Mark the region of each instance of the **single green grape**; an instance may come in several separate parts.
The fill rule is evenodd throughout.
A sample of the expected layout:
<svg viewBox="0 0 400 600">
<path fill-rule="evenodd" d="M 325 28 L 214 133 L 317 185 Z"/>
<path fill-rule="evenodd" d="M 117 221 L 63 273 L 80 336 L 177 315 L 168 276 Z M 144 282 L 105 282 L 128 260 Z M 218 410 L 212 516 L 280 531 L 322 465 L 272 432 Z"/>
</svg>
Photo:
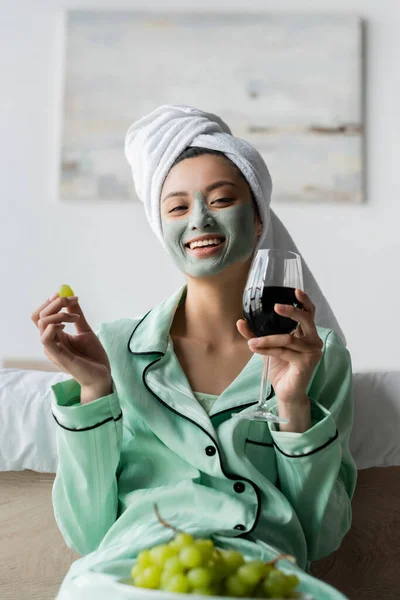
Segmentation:
<svg viewBox="0 0 400 600">
<path fill-rule="evenodd" d="M 267 578 L 272 571 L 276 570 L 276 569 L 273 565 L 264 563 L 263 573 L 263 577 L 266 578 Z"/>
<path fill-rule="evenodd" d="M 204 563 L 205 562 L 212 557 L 212 555 L 215 548 L 213 543 L 212 540 L 208 539 L 200 539 L 202 538 L 194 540 L 194 544 L 200 551 L 202 555 Z"/>
<path fill-rule="evenodd" d="M 137 563 L 135 563 L 131 569 L 131 576 L 133 580 L 137 577 L 136 576 L 143 572 L 144 568 L 145 567 L 143 567 Z"/>
<path fill-rule="evenodd" d="M 263 586 L 264 593 L 265 593 L 267 598 L 282 598 L 282 589 L 281 584 L 280 582 L 272 581 L 273 582 L 267 581 Z"/>
<path fill-rule="evenodd" d="M 143 572 L 139 574 L 138 574 L 135 579 L 135 586 L 140 587 L 146 587 L 146 579 L 144 576 Z"/>
<path fill-rule="evenodd" d="M 172 574 L 163 572 L 161 576 L 159 589 L 161 590 L 165 590 L 170 581 L 173 576 Z"/>
<path fill-rule="evenodd" d="M 135 586 L 139 587 L 151 589 L 155 589 L 159 588 L 161 577 L 161 571 L 160 567 L 154 565 L 145 568 L 141 574 L 140 572 L 135 579 Z"/>
<path fill-rule="evenodd" d="M 59 297 L 67 297 L 74 296 L 74 293 L 72 289 L 69 285 L 64 284 L 60 286 L 59 293 Z"/>
<path fill-rule="evenodd" d="M 204 567 L 196 567 L 198 568 L 193 568 L 188 571 L 186 576 L 192 588 L 208 588 L 211 582 L 212 577 L 208 569 Z"/>
<path fill-rule="evenodd" d="M 239 567 L 236 574 L 238 578 L 246 584 L 252 586 L 256 586 L 263 577 L 264 567 L 264 563 L 261 561 L 251 561 L 246 563 Z"/>
<path fill-rule="evenodd" d="M 179 558 L 181 562 L 184 566 L 188 568 L 192 568 L 200 566 L 203 563 L 201 551 L 193 545 L 182 547 L 179 554 Z"/>
<path fill-rule="evenodd" d="M 173 576 L 179 574 L 185 574 L 185 568 L 182 564 L 177 556 L 175 556 L 168 559 L 165 564 L 163 570 L 161 578 L 161 588 L 165 590 L 165 587 Z"/>
<path fill-rule="evenodd" d="M 161 575 L 162 571 L 158 566 L 154 565 L 153 566 L 147 567 L 144 572 L 144 577 L 145 575 L 148 585 L 148 587 L 154 589 L 158 588 L 160 584 Z"/>
<path fill-rule="evenodd" d="M 225 582 L 225 588 L 228 596 L 241 597 L 245 596 L 249 591 L 249 586 L 247 585 L 235 575 L 231 575 L 226 578 Z"/>
<path fill-rule="evenodd" d="M 232 574 L 236 572 L 240 566 L 242 566 L 245 562 L 244 558 L 240 552 L 233 550 L 229 550 L 227 551 L 225 550 L 221 552 L 223 561 L 226 569 L 227 574 Z"/>
<path fill-rule="evenodd" d="M 213 591 L 209 588 L 193 588 L 192 590 L 192 594 L 197 595 L 211 596 L 214 595 Z"/>
<path fill-rule="evenodd" d="M 280 598 L 284 597 L 285 589 L 285 574 L 277 569 L 273 569 L 270 573 L 268 577 L 264 579 L 263 584 L 263 589 L 267 596 L 271 598 Z"/>
<path fill-rule="evenodd" d="M 150 551 L 148 550 L 144 550 L 138 554 L 137 560 L 137 564 L 144 568 L 152 565 L 152 561 Z"/>
<path fill-rule="evenodd" d="M 218 577 L 217 576 L 218 572 L 218 568 L 216 565 L 215 561 L 211 560 L 210 560 L 205 563 L 205 567 L 208 571 L 210 575 L 211 579 L 212 583 L 213 582 L 217 581 Z"/>
<path fill-rule="evenodd" d="M 297 575 L 293 574 L 287 574 L 286 577 L 286 583 L 288 586 L 292 586 L 292 590 L 293 589 L 298 585 L 300 581 Z"/>
<path fill-rule="evenodd" d="M 211 577 L 211 581 L 214 583 L 219 583 L 227 574 L 224 563 L 223 563 L 222 559 L 213 558 L 206 563 L 205 566 L 209 572 Z"/>
<path fill-rule="evenodd" d="M 293 598 L 294 589 L 300 581 L 297 576 L 293 574 L 292 575 L 288 574 L 282 574 L 284 575 L 282 579 L 281 588 L 281 593 L 282 597 L 287 598 Z"/>
<path fill-rule="evenodd" d="M 184 593 L 188 592 L 189 588 L 189 584 L 188 580 L 186 576 L 182 574 L 179 574 L 172 576 L 164 588 L 165 591 L 180 593 Z"/>
<path fill-rule="evenodd" d="M 179 556 L 173 556 L 168 558 L 164 564 L 164 573 L 169 572 L 171 575 L 183 572 L 185 568 L 183 564 L 181 562 L 179 558 Z"/>
<path fill-rule="evenodd" d="M 153 564 L 163 567 L 165 563 L 168 559 L 177 555 L 177 550 L 172 547 L 165 545 L 159 545 L 154 547 L 150 551 L 150 556 Z"/>
<path fill-rule="evenodd" d="M 190 545 L 194 543 L 194 538 L 190 534 L 184 533 L 178 533 L 169 545 L 179 550 L 184 547 Z"/>
</svg>

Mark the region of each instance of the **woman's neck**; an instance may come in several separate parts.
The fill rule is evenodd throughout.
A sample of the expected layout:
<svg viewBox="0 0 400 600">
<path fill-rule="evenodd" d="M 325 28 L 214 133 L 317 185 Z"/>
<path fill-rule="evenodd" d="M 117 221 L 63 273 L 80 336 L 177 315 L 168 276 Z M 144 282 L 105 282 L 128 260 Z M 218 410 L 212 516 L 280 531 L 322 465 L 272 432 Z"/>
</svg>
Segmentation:
<svg viewBox="0 0 400 600">
<path fill-rule="evenodd" d="M 198 278 L 188 277 L 187 293 L 185 301 L 176 312 L 173 324 L 171 328 L 171 334 L 176 336 L 194 339 L 214 347 L 219 345 L 219 341 L 223 339 L 223 345 L 243 340 L 236 327 L 237 320 L 243 317 L 242 300 L 243 292 L 251 260 L 240 266 L 236 264 L 226 269 L 223 274 L 210 278 Z"/>
</svg>

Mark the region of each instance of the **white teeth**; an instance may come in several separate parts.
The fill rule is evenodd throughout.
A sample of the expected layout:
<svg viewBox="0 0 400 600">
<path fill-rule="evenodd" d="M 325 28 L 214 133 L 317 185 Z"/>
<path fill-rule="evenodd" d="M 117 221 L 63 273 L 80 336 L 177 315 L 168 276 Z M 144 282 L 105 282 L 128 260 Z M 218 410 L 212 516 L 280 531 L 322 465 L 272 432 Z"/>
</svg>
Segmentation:
<svg viewBox="0 0 400 600">
<path fill-rule="evenodd" d="M 199 247 L 203 247 L 211 245 L 217 245 L 222 242 L 222 240 L 217 238 L 213 238 L 215 239 L 210 239 L 198 241 L 193 242 L 189 244 L 189 248 L 192 249 Z"/>
</svg>

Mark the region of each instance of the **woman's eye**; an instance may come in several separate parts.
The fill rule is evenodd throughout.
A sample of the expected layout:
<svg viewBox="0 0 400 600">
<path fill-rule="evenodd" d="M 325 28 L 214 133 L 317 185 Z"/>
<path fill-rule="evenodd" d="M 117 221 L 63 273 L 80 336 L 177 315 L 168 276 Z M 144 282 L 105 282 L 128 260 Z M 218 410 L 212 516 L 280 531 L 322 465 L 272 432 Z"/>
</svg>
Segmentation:
<svg viewBox="0 0 400 600">
<path fill-rule="evenodd" d="M 211 204 L 219 203 L 226 204 L 230 203 L 234 201 L 232 198 L 221 198 L 214 200 Z"/>
<path fill-rule="evenodd" d="M 175 212 L 177 211 L 186 210 L 187 208 L 187 206 L 185 205 L 179 205 L 181 206 L 177 206 L 170 210 L 169 213 Z"/>
</svg>

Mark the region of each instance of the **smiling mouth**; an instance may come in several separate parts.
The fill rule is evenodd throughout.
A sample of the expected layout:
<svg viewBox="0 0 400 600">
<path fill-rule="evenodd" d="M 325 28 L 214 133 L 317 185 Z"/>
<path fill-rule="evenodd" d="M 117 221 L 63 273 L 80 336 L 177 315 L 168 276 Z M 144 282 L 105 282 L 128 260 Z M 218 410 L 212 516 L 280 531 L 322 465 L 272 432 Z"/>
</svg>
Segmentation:
<svg viewBox="0 0 400 600">
<path fill-rule="evenodd" d="M 199 258 L 206 258 L 220 253 L 225 244 L 226 239 L 222 236 L 211 236 L 200 238 L 193 240 L 185 245 L 185 249 L 188 253 L 194 257 Z"/>
<path fill-rule="evenodd" d="M 222 236 L 216 235 L 218 236 L 211 236 L 200 238 L 193 240 L 185 245 L 185 248 L 192 251 L 196 250 L 211 249 L 217 248 L 223 245 L 226 239 Z"/>
</svg>

